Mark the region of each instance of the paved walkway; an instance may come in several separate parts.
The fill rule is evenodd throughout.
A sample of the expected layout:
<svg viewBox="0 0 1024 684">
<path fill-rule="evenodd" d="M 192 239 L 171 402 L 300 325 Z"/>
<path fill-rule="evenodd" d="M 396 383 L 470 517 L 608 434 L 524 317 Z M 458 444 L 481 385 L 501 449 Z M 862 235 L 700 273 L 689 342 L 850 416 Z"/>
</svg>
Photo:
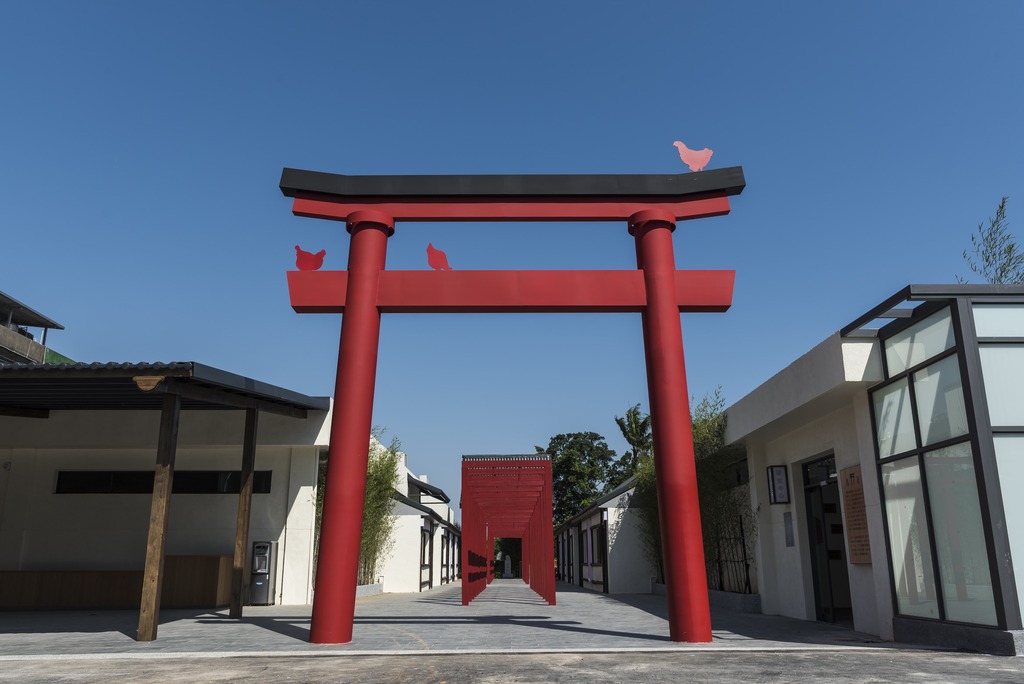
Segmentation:
<svg viewBox="0 0 1024 684">
<path fill-rule="evenodd" d="M 549 606 L 519 580 L 497 580 L 468 606 L 462 606 L 460 585 L 449 585 L 419 594 L 382 594 L 357 600 L 353 643 L 342 645 L 308 644 L 310 606 L 246 607 L 243 620 L 230 620 L 225 611 L 162 610 L 157 642 L 139 643 L 134 640 L 138 614 L 131 611 L 97 611 L 0 613 L 0 661 L 81 658 L 123 658 L 185 656 L 196 658 L 272 655 L 381 655 L 502 653 L 743 650 L 747 651 L 893 649 L 870 636 L 834 626 L 779 617 L 715 611 L 712 616 L 714 639 L 712 644 L 680 644 L 669 641 L 665 597 L 649 595 L 611 597 L 559 584 L 556 606 Z"/>
</svg>

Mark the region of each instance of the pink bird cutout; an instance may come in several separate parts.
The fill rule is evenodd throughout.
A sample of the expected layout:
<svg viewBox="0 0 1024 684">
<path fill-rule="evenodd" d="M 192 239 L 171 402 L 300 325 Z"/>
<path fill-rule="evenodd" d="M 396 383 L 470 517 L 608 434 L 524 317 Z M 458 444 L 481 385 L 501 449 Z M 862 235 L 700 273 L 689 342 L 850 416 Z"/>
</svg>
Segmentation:
<svg viewBox="0 0 1024 684">
<path fill-rule="evenodd" d="M 706 148 L 699 150 L 692 150 L 687 148 L 685 144 L 679 141 L 676 141 L 672 144 L 678 149 L 681 160 L 688 166 L 690 170 L 695 172 L 703 170 L 713 154 L 713 150 Z"/>
<path fill-rule="evenodd" d="M 317 270 L 322 267 L 324 258 L 326 254 L 326 250 L 321 250 L 314 254 L 303 250 L 297 245 L 295 246 L 296 254 L 296 267 L 300 270 Z"/>
<path fill-rule="evenodd" d="M 433 269 L 443 271 L 448 270 L 452 270 L 448 263 L 446 253 L 433 247 L 432 243 L 428 243 L 427 250 L 427 258 L 429 266 Z"/>
</svg>

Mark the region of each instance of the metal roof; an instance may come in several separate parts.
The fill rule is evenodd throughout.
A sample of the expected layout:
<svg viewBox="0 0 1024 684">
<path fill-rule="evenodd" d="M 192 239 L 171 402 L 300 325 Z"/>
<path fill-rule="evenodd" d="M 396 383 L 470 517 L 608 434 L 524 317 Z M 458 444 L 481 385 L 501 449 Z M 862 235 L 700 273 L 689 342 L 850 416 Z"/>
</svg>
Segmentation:
<svg viewBox="0 0 1024 684">
<path fill-rule="evenodd" d="M 404 504 L 429 515 L 434 520 L 443 526 L 457 532 L 461 535 L 461 530 L 454 524 L 448 521 L 444 518 L 435 510 L 408 497 L 397 490 L 392 490 L 392 499 Z"/>
<path fill-rule="evenodd" d="M 306 410 L 329 410 L 328 397 L 313 397 L 195 362 L 152 363 L 0 364 L 0 415 L 26 415 L 53 410 L 160 410 L 165 392 L 181 393 L 183 409 L 233 409 L 253 407 L 272 412 L 304 417 Z M 141 391 L 135 381 L 136 377 L 165 378 L 154 391 Z"/>
<path fill-rule="evenodd" d="M 953 299 L 959 297 L 969 297 L 974 300 L 998 301 L 1009 297 L 1018 298 L 1024 297 L 1024 285 L 960 284 L 911 284 L 902 289 L 844 327 L 839 331 L 842 338 L 869 338 L 878 337 L 880 329 L 886 325 L 882 322 L 913 317 L 920 314 L 916 307 L 922 302 Z M 908 307 L 900 306 L 909 302 L 913 303 Z M 879 323 L 879 327 L 871 326 Z"/>
<path fill-rule="evenodd" d="M 17 325 L 31 327 L 37 327 L 64 330 L 64 326 L 41 314 L 5 293 L 0 292 L 0 319 L 6 323 L 7 314 L 11 314 L 11 322 Z"/>
<path fill-rule="evenodd" d="M 441 488 L 421 480 L 410 474 L 408 476 L 408 483 L 426 492 L 430 495 L 441 500 L 446 503 L 450 503 L 450 499 L 448 496 Z"/>
</svg>

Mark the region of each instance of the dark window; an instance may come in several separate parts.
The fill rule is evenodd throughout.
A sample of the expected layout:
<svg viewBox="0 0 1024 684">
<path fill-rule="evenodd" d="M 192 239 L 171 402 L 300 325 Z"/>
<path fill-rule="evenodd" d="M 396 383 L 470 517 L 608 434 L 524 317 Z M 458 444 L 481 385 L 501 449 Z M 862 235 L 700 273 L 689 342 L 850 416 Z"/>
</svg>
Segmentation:
<svg viewBox="0 0 1024 684">
<path fill-rule="evenodd" d="M 599 565 L 603 563 L 604 547 L 604 526 L 600 525 L 592 528 L 591 527 L 592 555 L 591 565 Z"/>
<path fill-rule="evenodd" d="M 124 471 L 58 471 L 55 494 L 108 494 L 153 493 L 153 471 Z M 212 471 L 176 471 L 174 475 L 172 492 L 176 494 L 239 494 L 241 476 L 239 471 Z M 255 471 L 253 475 L 253 493 L 262 494 L 270 493 L 272 471 Z"/>
</svg>

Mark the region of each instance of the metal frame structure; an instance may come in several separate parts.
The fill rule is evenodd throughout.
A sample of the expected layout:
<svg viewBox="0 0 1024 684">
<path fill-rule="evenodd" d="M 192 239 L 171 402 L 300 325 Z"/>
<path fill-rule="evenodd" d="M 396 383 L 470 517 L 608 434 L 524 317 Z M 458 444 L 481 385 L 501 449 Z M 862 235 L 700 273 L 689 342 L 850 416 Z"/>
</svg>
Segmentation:
<svg viewBox="0 0 1024 684">
<path fill-rule="evenodd" d="M 871 419 L 879 494 L 884 509 L 886 499 L 880 470 L 884 464 L 909 458 L 916 459 L 923 473 L 922 454 L 957 444 L 969 444 L 972 452 L 995 606 L 997 629 L 1018 630 L 1024 626 L 1018 599 L 1020 589 L 1015 582 L 992 435 L 999 432 L 1024 432 L 1024 426 L 993 426 L 989 417 L 979 352 L 979 343 L 1018 343 L 1024 340 L 1017 338 L 977 338 L 971 307 L 975 303 L 1024 304 L 1024 286 L 1002 285 L 909 285 L 844 327 L 839 333 L 846 338 L 878 338 L 880 343 L 946 307 L 950 308 L 954 342 L 952 347 L 898 373 L 890 375 L 885 353 L 881 353 L 884 380 L 868 388 L 868 397 L 892 384 L 913 376 L 920 369 L 953 355 L 957 356 L 966 410 L 968 433 L 885 458 L 879 458 L 876 418 L 872 409 Z M 973 628 L 987 628 L 981 625 L 953 621 L 947 618 L 942 584 L 939 578 L 935 533 L 930 523 L 928 541 L 936 584 L 939 619 L 900 614 L 893 568 L 889 525 L 884 524 L 884 533 L 892 604 L 898 619 L 922 626 L 945 623 Z M 931 511 L 927 478 L 922 477 L 921 484 L 925 510 Z M 911 411 L 916 443 L 920 444 L 921 428 L 917 411 Z M 893 319 L 878 329 L 865 327 L 873 321 Z M 909 302 L 916 302 L 915 308 L 894 308 Z M 908 389 L 913 403 L 914 383 L 908 382 Z"/>
<path fill-rule="evenodd" d="M 681 311 L 725 311 L 731 306 L 734 271 L 676 271 L 672 235 L 677 221 L 728 214 L 730 198 L 746 187 L 741 167 L 679 175 L 487 176 L 353 176 L 284 169 L 280 187 L 292 199 L 294 215 L 344 221 L 351 236 L 347 272 L 299 271 L 287 273 L 292 307 L 299 313 L 343 313 L 326 486 L 310 638 L 314 643 L 346 643 L 352 640 L 356 580 L 367 462 L 366 436 L 370 433 L 381 313 L 565 312 L 640 312 L 642 321 L 664 553 L 670 632 L 673 641 L 707 642 L 712 640 L 680 320 Z M 386 244 L 398 221 L 623 221 L 635 239 L 637 270 L 617 271 L 386 271 Z M 473 572 L 465 563 L 464 579 Z"/>
</svg>

